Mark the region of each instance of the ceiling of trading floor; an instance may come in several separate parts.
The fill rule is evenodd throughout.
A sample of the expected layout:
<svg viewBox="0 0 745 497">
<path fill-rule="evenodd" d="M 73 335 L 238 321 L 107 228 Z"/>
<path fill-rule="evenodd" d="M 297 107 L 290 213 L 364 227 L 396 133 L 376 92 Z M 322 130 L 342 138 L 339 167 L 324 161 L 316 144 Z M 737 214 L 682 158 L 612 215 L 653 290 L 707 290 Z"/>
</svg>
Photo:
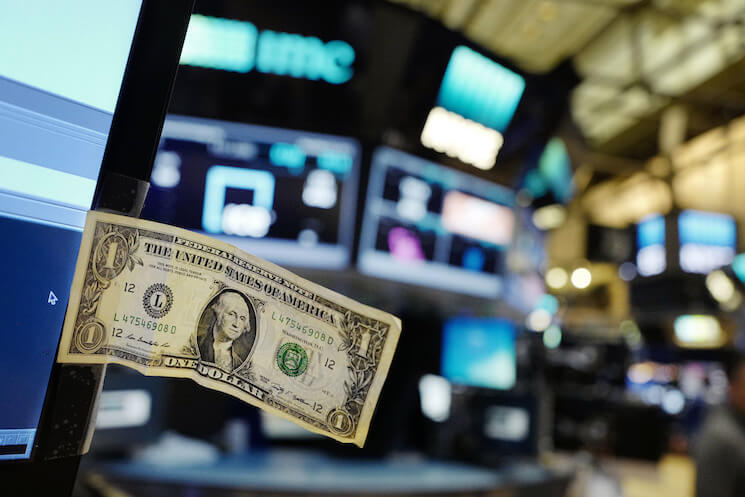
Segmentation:
<svg viewBox="0 0 745 497">
<path fill-rule="evenodd" d="M 438 19 L 447 27 L 461 32 L 478 44 L 511 61 L 528 72 L 547 73 L 569 58 L 582 80 L 570 96 L 572 117 L 587 142 L 598 152 L 644 160 L 657 153 L 660 120 L 666 108 L 677 103 L 687 108 L 686 139 L 745 113 L 745 0 L 392 0 Z"/>
</svg>

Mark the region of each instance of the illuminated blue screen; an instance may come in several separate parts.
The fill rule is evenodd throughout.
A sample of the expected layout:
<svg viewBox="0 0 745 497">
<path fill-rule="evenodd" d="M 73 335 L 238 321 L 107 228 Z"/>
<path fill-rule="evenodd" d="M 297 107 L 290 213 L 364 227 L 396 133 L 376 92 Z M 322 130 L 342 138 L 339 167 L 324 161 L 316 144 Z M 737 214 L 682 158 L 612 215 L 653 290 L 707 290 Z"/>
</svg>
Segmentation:
<svg viewBox="0 0 745 497">
<path fill-rule="evenodd" d="M 481 318 L 454 318 L 445 322 L 443 332 L 442 355 L 442 375 L 452 382 L 487 388 L 509 389 L 514 386 L 516 377 L 515 338 L 515 325 L 505 319 Z"/>
<path fill-rule="evenodd" d="M 488 58 L 465 46 L 458 46 L 454 50 L 444 75 L 437 100 L 437 104 L 462 116 L 502 132 L 506 129 L 516 109 L 525 88 L 525 82 L 522 77 Z"/>
<path fill-rule="evenodd" d="M 334 85 L 348 82 L 353 75 L 353 64 L 356 56 L 353 47 L 345 41 L 335 40 L 325 42 L 316 37 L 268 30 L 261 31 L 251 22 L 219 18 L 194 14 L 191 18 L 184 44 L 180 64 L 243 73 L 256 69 L 260 72 L 314 80 L 323 80 Z"/>
<path fill-rule="evenodd" d="M 690 243 L 695 244 L 720 246 L 725 247 L 736 248 L 736 227 L 734 219 L 729 215 L 718 213 L 689 210 L 685 210 L 678 216 L 679 237 L 681 245 Z"/>
<path fill-rule="evenodd" d="M 655 245 L 665 245 L 665 226 L 664 217 L 660 215 L 654 215 L 644 219 L 637 225 L 637 246 L 639 249 Z"/>
</svg>

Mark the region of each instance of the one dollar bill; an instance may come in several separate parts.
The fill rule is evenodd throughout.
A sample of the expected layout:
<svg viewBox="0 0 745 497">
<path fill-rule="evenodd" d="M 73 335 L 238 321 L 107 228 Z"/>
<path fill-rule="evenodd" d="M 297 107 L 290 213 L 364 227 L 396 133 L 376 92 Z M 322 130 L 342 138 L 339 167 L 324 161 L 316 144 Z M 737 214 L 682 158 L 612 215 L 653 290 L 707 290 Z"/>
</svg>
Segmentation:
<svg viewBox="0 0 745 497">
<path fill-rule="evenodd" d="M 222 391 L 321 434 L 360 446 L 364 444 L 372 414 L 384 383 L 401 330 L 399 318 L 364 305 L 301 278 L 280 267 L 246 253 L 226 243 L 179 228 L 137 219 L 92 211 L 87 216 L 58 356 L 58 362 L 96 364 L 115 363 L 130 367 L 146 375 L 189 378 L 210 389 Z"/>
</svg>

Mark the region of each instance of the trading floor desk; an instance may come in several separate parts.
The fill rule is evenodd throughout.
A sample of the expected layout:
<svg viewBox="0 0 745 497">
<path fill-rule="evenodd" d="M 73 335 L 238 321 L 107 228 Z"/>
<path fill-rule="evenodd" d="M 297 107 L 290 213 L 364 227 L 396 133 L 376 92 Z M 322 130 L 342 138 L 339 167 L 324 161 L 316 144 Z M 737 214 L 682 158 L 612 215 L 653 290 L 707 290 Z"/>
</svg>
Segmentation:
<svg viewBox="0 0 745 497">
<path fill-rule="evenodd" d="M 568 480 L 568 475 L 557 475 L 535 464 L 520 464 L 497 470 L 452 463 L 408 459 L 364 460 L 337 459 L 315 452 L 281 451 L 269 451 L 226 457 L 208 465 L 162 466 L 133 462 L 98 465 L 87 476 L 96 486 L 119 490 L 140 497 L 172 496 L 195 497 L 313 496 L 343 495 L 348 496 L 476 496 L 492 497 L 543 496 L 563 496 Z"/>
</svg>

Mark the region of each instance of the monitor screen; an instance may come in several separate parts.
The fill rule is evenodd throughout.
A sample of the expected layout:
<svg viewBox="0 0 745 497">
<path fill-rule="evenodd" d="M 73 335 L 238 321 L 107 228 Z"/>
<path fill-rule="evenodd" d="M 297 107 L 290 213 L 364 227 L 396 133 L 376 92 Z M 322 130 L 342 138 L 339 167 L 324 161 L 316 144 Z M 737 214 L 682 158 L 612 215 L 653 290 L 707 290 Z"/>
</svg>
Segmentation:
<svg viewBox="0 0 745 497">
<path fill-rule="evenodd" d="M 357 182 L 360 148 L 356 141 L 349 138 L 183 116 L 171 115 L 166 118 L 160 147 L 151 176 L 151 189 L 142 213 L 144 218 L 206 233 L 277 264 L 304 267 L 339 269 L 348 264 L 353 240 Z"/>
<path fill-rule="evenodd" d="M 0 376 L 14 381 L 0 381 L 0 460 L 29 458 L 35 437 L 56 352 L 86 213 L 91 205 L 108 136 L 141 6 L 141 0 L 122 0 L 114 2 L 83 0 L 68 2 L 39 0 L 32 2 L 7 2 L 0 17 L 0 206 L 0 230 L 5 241 L 0 248 L 0 271 L 6 291 L 1 302 L 3 347 L 0 351 Z"/>
<path fill-rule="evenodd" d="M 717 268 L 733 263 L 737 247 L 737 228 L 734 218 L 728 214 L 690 210 L 683 210 L 678 217 L 678 229 L 680 245 L 679 257 L 681 269 L 687 272 L 706 274 Z"/>
<path fill-rule="evenodd" d="M 637 269 L 641 276 L 651 276 L 659 274 L 665 271 L 667 265 L 665 243 L 665 217 L 660 214 L 652 214 L 642 219 L 637 225 L 637 251 L 636 255 Z"/>
<path fill-rule="evenodd" d="M 365 274 L 489 298 L 500 294 L 505 251 L 513 237 L 514 217 L 512 192 L 504 187 L 393 149 L 380 146 L 373 156 L 360 244 L 359 268 Z"/>
<path fill-rule="evenodd" d="M 454 383 L 486 388 L 509 389 L 514 386 L 516 379 L 515 325 L 507 320 L 495 318 L 454 318 L 445 322 L 443 332 L 441 370 L 444 377 Z"/>
</svg>

